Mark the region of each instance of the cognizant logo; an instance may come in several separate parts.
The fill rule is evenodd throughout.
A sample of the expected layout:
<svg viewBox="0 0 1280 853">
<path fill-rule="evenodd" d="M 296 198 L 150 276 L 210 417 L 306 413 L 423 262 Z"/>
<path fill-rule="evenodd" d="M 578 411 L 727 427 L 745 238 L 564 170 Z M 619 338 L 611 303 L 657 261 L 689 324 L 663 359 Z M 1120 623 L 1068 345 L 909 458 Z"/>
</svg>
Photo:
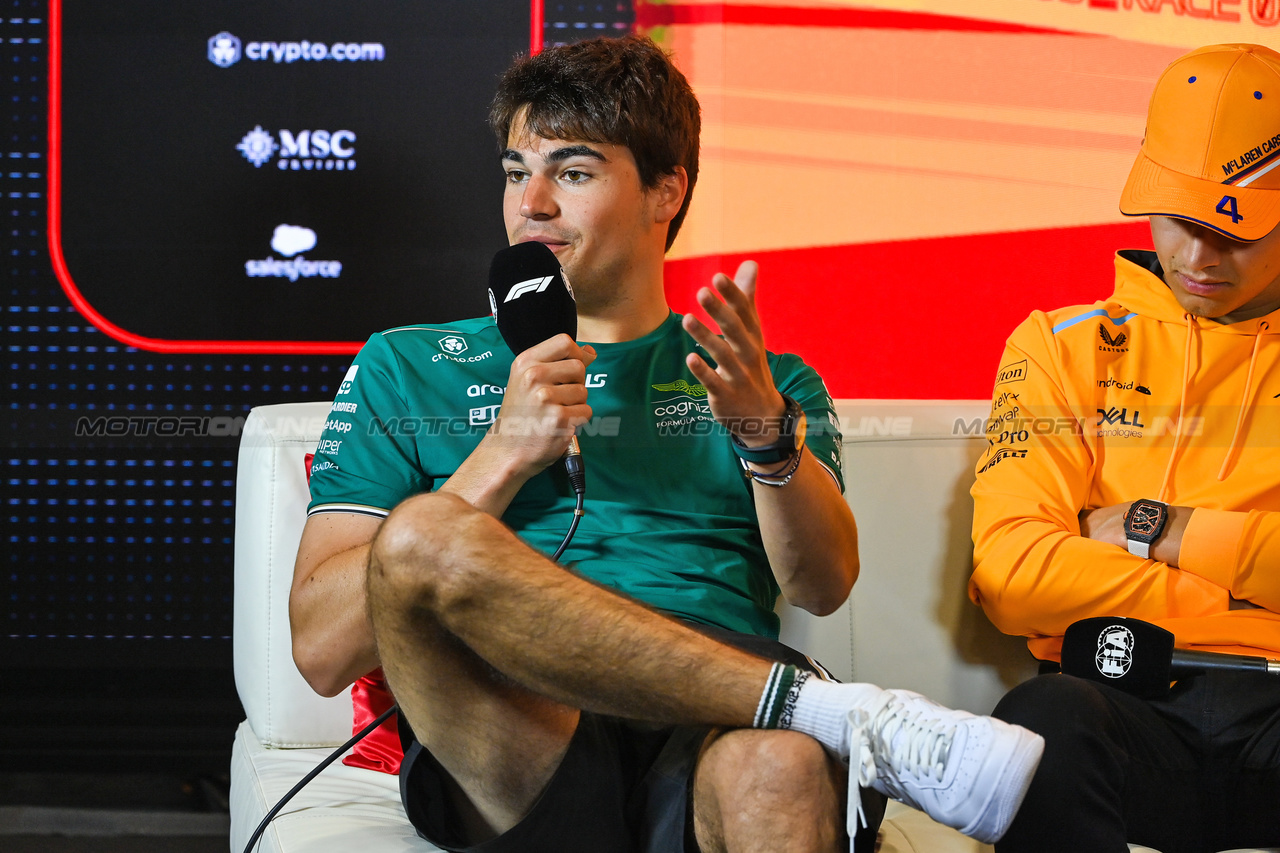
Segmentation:
<svg viewBox="0 0 1280 853">
<path fill-rule="evenodd" d="M 229 67 L 239 62 L 241 58 L 251 61 L 269 61 L 277 64 L 301 61 L 384 61 L 386 54 L 383 43 L 312 42 L 304 40 L 299 42 L 275 42 L 255 41 L 244 44 L 242 49 L 240 39 L 225 30 L 209 39 L 207 48 L 209 60 L 220 67 Z"/>
</svg>

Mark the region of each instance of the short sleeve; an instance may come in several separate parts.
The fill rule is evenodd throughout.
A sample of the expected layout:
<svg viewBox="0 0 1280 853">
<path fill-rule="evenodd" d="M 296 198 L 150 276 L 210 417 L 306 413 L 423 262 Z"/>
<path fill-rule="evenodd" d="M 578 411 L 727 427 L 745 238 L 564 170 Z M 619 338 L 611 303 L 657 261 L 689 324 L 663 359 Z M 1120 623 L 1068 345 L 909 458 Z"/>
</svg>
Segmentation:
<svg viewBox="0 0 1280 853">
<path fill-rule="evenodd" d="M 335 396 L 310 468 L 311 501 L 307 513 L 344 512 L 385 517 L 396 504 L 408 497 L 431 489 L 432 481 L 422 473 L 414 437 L 401 430 L 387 429 L 385 425 L 399 423 L 410 414 L 402 389 L 402 377 L 396 352 L 381 334 L 372 336 L 352 362 Z"/>
<path fill-rule="evenodd" d="M 795 400 L 805 412 L 807 424 L 805 442 L 806 447 L 821 464 L 829 470 L 843 493 L 844 489 L 842 450 L 842 438 L 833 400 L 819 374 L 796 355 L 784 354 L 773 359 L 771 365 L 775 384 L 779 391 Z"/>
</svg>

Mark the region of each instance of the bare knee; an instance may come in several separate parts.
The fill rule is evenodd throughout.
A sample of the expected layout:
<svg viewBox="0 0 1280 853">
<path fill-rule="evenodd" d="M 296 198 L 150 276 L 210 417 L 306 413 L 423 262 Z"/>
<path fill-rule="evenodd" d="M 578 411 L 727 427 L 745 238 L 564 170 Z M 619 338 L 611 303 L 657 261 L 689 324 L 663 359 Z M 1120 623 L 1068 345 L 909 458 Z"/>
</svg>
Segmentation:
<svg viewBox="0 0 1280 853">
<path fill-rule="evenodd" d="M 817 741 L 799 733 L 783 731 L 734 730 L 719 737 L 708 746 L 699 763 L 694 787 L 695 829 L 704 851 L 766 849 L 771 849 L 834 850 L 841 835 L 840 814 L 844 785 L 835 763 Z"/>
<path fill-rule="evenodd" d="M 468 597 L 477 582 L 478 566 L 462 554 L 461 543 L 471 544 L 493 520 L 461 499 L 447 494 L 433 493 L 415 496 L 399 504 L 382 524 L 371 545 L 368 578 L 369 601 L 375 613 L 382 607 L 404 607 L 438 612 Z"/>
</svg>

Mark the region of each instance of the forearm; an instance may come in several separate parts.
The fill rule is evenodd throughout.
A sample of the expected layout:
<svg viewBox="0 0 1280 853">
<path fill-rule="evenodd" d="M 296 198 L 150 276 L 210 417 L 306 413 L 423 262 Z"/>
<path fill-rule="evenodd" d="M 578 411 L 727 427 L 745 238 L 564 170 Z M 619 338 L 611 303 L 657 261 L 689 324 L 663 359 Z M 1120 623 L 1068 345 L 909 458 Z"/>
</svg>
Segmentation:
<svg viewBox="0 0 1280 853">
<path fill-rule="evenodd" d="M 775 576 L 788 602 L 818 615 L 827 615 L 844 603 L 859 573 L 857 529 L 853 514 L 831 475 L 810 453 L 805 452 L 794 476 L 784 487 L 773 487 L 757 483 L 753 487 L 762 538 Z"/>
<path fill-rule="evenodd" d="M 1233 511 L 1196 509 L 1186 527 L 1180 549 L 1180 566 L 1186 572 L 1198 575 L 1228 590 L 1234 598 L 1274 611 L 1280 611 L 1280 513 L 1265 511 Z"/>
<path fill-rule="evenodd" d="M 502 447 L 491 432 L 476 448 L 440 488 L 440 492 L 454 495 L 496 518 L 500 518 L 521 488 L 537 471 L 522 467 L 513 453 Z"/>
<path fill-rule="evenodd" d="M 982 606 L 993 623 L 1005 633 L 1027 636 L 1060 636 L 1072 621 L 1109 612 L 1152 621 L 1175 617 L 1201 616 L 1223 611 L 1229 606 L 1226 591 L 1203 579 L 1152 560 L 1136 557 L 1114 544 L 1092 540 L 1043 520 L 1025 517 L 978 529 L 975 539 L 975 570 L 971 583 L 971 597 Z"/>
<path fill-rule="evenodd" d="M 360 677 L 379 666 L 372 630 L 368 617 L 365 586 L 369 547 L 365 545 L 338 554 L 322 563 L 303 581 L 295 586 L 290 598 L 290 614 L 295 662 L 306 680 L 321 695 L 335 695 Z"/>
</svg>

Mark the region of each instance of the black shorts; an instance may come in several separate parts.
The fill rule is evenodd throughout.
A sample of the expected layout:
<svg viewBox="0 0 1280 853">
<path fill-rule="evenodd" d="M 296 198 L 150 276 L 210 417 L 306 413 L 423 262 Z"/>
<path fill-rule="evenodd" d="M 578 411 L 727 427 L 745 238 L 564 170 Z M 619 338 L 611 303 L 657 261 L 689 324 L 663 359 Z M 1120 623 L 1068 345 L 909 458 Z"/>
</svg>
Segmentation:
<svg viewBox="0 0 1280 853">
<path fill-rule="evenodd" d="M 660 727 L 634 721 L 583 712 L 564 759 L 529 814 L 505 834 L 478 845 L 468 845 L 445 791 L 446 771 L 416 739 L 409 742 L 399 776 L 406 813 L 420 836 L 448 851 L 476 851 L 480 853 L 633 853 L 682 853 L 688 830 L 688 805 L 695 763 L 711 727 L 692 726 Z M 692 625 L 722 641 L 771 660 L 778 660 L 818 672 L 822 669 L 799 652 L 773 640 Z"/>
</svg>

